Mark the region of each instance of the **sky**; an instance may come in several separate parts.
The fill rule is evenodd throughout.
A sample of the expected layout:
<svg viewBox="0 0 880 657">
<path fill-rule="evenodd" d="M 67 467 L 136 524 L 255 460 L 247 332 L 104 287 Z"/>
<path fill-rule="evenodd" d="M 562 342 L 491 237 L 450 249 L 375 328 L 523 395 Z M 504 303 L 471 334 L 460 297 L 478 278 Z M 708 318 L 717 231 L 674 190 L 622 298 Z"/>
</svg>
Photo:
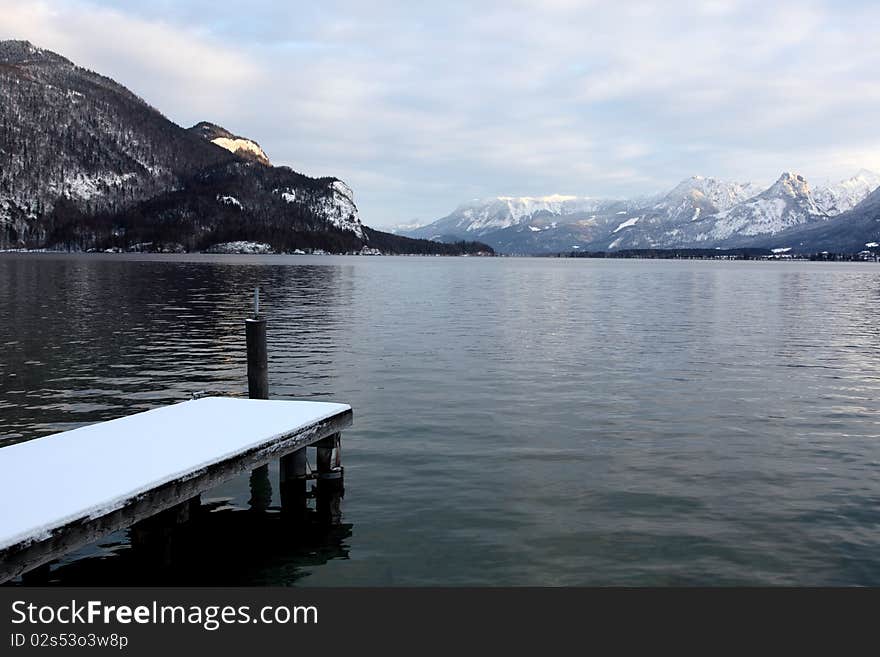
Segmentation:
<svg viewBox="0 0 880 657">
<path fill-rule="evenodd" d="M 313 176 L 337 176 L 352 186 L 363 223 L 377 227 L 438 219 L 469 199 L 496 196 L 568 195 L 618 197 L 657 193 L 694 174 L 769 184 L 783 171 L 802 172 L 814 185 L 846 178 L 862 168 L 880 171 L 880 135 L 876 129 L 880 97 L 880 2 L 749 1 L 653 2 L 551 0 L 538 3 L 503 1 L 429 3 L 261 0 L 170 1 L 0 0 L 0 38 L 23 38 L 119 81 L 183 127 L 206 119 L 259 142 L 273 162 Z"/>
</svg>

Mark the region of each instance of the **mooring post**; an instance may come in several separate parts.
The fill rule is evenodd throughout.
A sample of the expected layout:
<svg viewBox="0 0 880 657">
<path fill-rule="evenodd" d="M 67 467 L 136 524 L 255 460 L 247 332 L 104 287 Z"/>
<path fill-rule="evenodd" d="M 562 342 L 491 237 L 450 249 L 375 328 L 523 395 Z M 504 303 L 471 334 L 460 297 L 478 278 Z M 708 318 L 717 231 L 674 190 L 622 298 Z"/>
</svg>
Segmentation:
<svg viewBox="0 0 880 657">
<path fill-rule="evenodd" d="M 255 288 L 254 317 L 246 319 L 247 371 L 249 397 L 253 399 L 268 399 L 268 357 L 266 335 L 266 320 L 259 315 L 259 288 Z"/>
<path fill-rule="evenodd" d="M 245 320 L 246 334 L 248 394 L 250 399 L 268 399 L 268 356 L 266 334 L 266 319 L 260 316 L 259 286 L 254 291 L 254 316 Z M 271 504 L 272 492 L 271 483 L 269 478 L 268 465 L 258 467 L 252 471 L 250 479 L 251 497 L 249 503 L 252 510 L 262 511 L 267 509 Z"/>
</svg>

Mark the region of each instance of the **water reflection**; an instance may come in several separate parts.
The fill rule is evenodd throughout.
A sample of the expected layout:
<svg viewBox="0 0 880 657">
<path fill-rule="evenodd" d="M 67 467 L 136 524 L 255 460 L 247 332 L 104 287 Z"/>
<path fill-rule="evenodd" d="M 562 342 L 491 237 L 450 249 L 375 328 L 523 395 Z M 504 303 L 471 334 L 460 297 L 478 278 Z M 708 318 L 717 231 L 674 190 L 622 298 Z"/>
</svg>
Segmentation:
<svg viewBox="0 0 880 657">
<path fill-rule="evenodd" d="M 1 445 L 189 398 L 192 393 L 201 391 L 237 395 L 245 394 L 243 320 L 250 309 L 252 289 L 259 284 L 266 290 L 263 302 L 272 319 L 269 337 L 271 393 L 277 397 L 323 397 L 333 394 L 333 380 L 340 367 L 335 358 L 339 343 L 341 310 L 351 290 L 340 284 L 337 267 L 264 267 L 210 263 L 130 262 L 47 256 L 43 258 L 0 259 L 0 303 L 5 321 L 0 330 L 4 358 L 0 362 L 0 397 L 3 415 Z"/>
<path fill-rule="evenodd" d="M 113 542 L 105 542 L 100 550 L 55 567 L 38 582 L 32 579 L 31 583 L 98 586 L 164 585 L 209 586 L 254 584 L 291 585 L 308 575 L 313 568 L 325 564 L 330 560 L 348 558 L 352 524 L 331 520 L 331 515 L 313 509 L 299 522 L 293 523 L 277 507 L 258 514 L 231 507 L 228 499 L 204 505 L 193 511 L 188 522 L 177 526 L 136 526 Z"/>
</svg>

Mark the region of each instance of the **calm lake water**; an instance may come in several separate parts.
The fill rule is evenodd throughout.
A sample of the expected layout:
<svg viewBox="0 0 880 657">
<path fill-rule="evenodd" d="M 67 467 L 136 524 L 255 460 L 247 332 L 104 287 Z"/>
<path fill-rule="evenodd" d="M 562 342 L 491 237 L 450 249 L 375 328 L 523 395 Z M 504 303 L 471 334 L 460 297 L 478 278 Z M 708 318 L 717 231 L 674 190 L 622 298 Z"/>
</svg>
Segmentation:
<svg viewBox="0 0 880 657">
<path fill-rule="evenodd" d="M 279 514 L 270 511 L 266 526 L 254 524 L 247 476 L 212 491 L 201 498 L 210 523 L 173 582 L 210 584 L 451 585 L 880 584 L 880 267 L 874 264 L 248 256 L 0 255 L 0 446 L 189 398 L 194 391 L 246 395 L 243 320 L 251 308 L 252 290 L 260 284 L 269 323 L 270 387 L 273 397 L 344 401 L 355 407 L 355 425 L 343 435 L 346 485 L 341 526 L 296 537 L 277 531 Z M 54 567 L 52 582 L 137 584 L 145 577 L 132 558 L 127 533 L 120 532 Z"/>
</svg>

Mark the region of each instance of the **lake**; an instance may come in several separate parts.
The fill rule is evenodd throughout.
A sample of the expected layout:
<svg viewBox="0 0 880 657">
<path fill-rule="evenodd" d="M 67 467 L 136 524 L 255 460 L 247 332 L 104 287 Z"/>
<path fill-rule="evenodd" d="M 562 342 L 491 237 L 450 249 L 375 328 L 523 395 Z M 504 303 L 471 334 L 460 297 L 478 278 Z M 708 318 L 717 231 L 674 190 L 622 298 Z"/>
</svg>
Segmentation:
<svg viewBox="0 0 880 657">
<path fill-rule="evenodd" d="M 342 401 L 354 406 L 355 425 L 343 435 L 345 483 L 341 525 L 296 536 L 279 529 L 279 515 L 270 510 L 264 526 L 253 520 L 248 476 L 237 479 L 201 497 L 208 522 L 173 582 L 219 584 L 388 585 L 880 585 L 880 265 L 855 263 L 268 256 L 199 256 L 8 254 L 0 256 L 0 446 L 190 398 L 195 391 L 244 396 L 247 390 L 243 324 L 258 284 L 269 323 L 270 389 L 272 397 Z M 50 575 L 55 583 L 144 583 L 124 531 L 63 560 Z M 270 471 L 277 505 L 277 467 Z"/>
</svg>

